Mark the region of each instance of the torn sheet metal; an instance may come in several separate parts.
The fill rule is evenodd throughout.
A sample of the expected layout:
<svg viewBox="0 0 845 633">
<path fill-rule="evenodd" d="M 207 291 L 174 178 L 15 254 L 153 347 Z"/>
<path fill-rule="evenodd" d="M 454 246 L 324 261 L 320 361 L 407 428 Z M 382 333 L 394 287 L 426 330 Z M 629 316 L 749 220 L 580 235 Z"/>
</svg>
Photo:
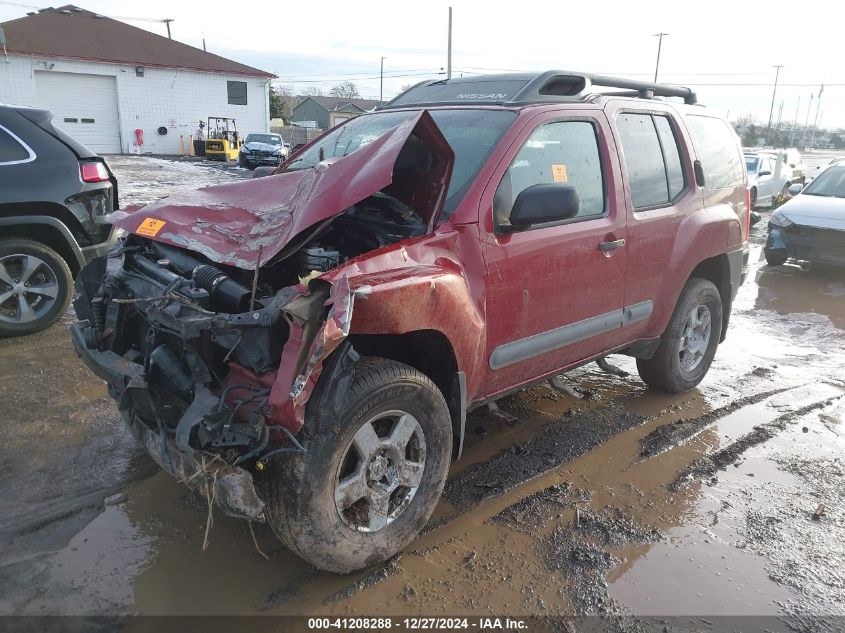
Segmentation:
<svg viewBox="0 0 845 633">
<path fill-rule="evenodd" d="M 206 187 L 190 192 L 165 198 L 144 207 L 131 207 L 108 216 L 108 221 L 126 231 L 199 253 L 212 261 L 245 269 L 254 269 L 260 249 L 262 262 L 270 261 L 296 234 L 337 214 L 392 184 L 394 166 L 401 150 L 412 134 L 420 136 L 445 167 L 440 174 L 441 192 L 428 217 L 422 218 L 433 227 L 441 211 L 454 155 L 428 112 L 421 110 L 367 145 L 343 157 L 328 159 L 311 168 L 218 186 Z"/>
</svg>

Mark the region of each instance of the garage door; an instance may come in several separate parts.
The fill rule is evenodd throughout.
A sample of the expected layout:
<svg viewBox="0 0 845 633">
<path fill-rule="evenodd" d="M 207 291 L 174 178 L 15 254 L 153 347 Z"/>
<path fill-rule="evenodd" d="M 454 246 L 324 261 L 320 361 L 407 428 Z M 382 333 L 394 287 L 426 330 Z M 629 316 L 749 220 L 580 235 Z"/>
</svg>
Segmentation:
<svg viewBox="0 0 845 633">
<path fill-rule="evenodd" d="M 120 153 L 121 149 L 115 77 L 74 73 L 35 71 L 35 77 L 38 105 L 51 111 L 54 115 L 53 124 L 66 132 L 97 153 Z"/>
</svg>

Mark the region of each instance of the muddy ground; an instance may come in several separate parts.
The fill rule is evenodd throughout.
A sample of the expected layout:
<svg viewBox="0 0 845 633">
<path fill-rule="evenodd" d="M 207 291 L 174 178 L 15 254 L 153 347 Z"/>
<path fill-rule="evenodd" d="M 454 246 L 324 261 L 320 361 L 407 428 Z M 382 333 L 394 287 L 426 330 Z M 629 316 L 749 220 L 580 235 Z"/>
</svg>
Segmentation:
<svg viewBox="0 0 845 633">
<path fill-rule="evenodd" d="M 499 403 L 519 421 L 510 426 L 480 410 L 470 414 L 465 456 L 453 466 L 443 499 L 424 534 L 384 568 L 344 577 L 318 572 L 279 545 L 267 527 L 256 525 L 255 536 L 268 561 L 257 551 L 246 524 L 215 514 L 208 551 L 201 551 L 207 512 L 205 503 L 157 469 L 123 429 L 103 385 L 76 360 L 67 332 L 73 311 L 45 333 L 0 343 L 0 614 L 466 614 L 557 615 L 590 614 L 653 615 L 775 615 L 800 631 L 807 616 L 845 614 L 845 274 L 839 270 L 765 266 L 761 254 L 766 214 L 754 231 L 751 273 L 736 301 L 729 333 L 706 380 L 694 391 L 675 397 L 644 388 L 629 358 L 611 358 L 632 375 L 623 379 L 603 373 L 593 365 L 568 375 L 567 381 L 586 397 L 576 398 L 538 385 Z M 243 170 L 136 157 L 115 157 L 112 162 L 120 180 L 122 203 L 142 203 L 173 190 L 245 177 Z"/>
</svg>

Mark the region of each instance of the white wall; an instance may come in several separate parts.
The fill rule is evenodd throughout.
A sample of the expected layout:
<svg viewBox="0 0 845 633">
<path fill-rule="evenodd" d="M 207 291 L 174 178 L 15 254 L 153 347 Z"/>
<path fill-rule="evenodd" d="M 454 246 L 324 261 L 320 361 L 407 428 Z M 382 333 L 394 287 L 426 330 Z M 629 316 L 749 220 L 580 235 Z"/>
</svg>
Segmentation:
<svg viewBox="0 0 845 633">
<path fill-rule="evenodd" d="M 130 152 L 135 138 L 134 129 L 141 128 L 144 133 L 143 153 L 179 154 L 179 136 L 183 135 L 186 148 L 190 137 L 196 130 L 199 120 L 206 120 L 210 116 L 234 117 L 242 137 L 251 132 L 269 132 L 269 106 L 268 79 L 262 78 L 174 69 L 144 68 L 144 77 L 137 77 L 134 66 L 9 55 L 8 62 L 0 55 L 0 103 L 39 107 L 34 78 L 34 71 L 68 72 L 116 76 L 121 143 L 124 152 Z M 247 105 L 228 105 L 227 86 L 228 80 L 247 82 Z M 168 127 L 168 135 L 160 136 L 156 130 L 161 126 Z"/>
</svg>

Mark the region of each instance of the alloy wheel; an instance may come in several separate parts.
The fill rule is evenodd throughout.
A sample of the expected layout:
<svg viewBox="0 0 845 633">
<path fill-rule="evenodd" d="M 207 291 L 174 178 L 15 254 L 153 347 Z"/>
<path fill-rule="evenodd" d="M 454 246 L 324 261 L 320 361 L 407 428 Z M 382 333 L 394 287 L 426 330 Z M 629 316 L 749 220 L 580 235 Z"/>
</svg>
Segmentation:
<svg viewBox="0 0 845 633">
<path fill-rule="evenodd" d="M 696 369 L 702 362 L 709 346 L 711 334 L 711 316 L 709 308 L 705 305 L 698 305 L 689 312 L 684 325 L 680 343 L 679 354 L 681 368 L 688 373 Z"/>
<path fill-rule="evenodd" d="M 337 512 L 348 527 L 361 532 L 377 532 L 397 519 L 408 506 L 416 493 L 425 470 L 426 448 L 425 436 L 418 420 L 406 411 L 392 410 L 375 416 L 362 425 L 352 438 L 341 461 L 335 484 L 335 501 Z"/>
<path fill-rule="evenodd" d="M 46 315 L 54 305 L 59 292 L 57 275 L 45 261 L 32 255 L 20 254 L 12 254 L 0 258 L 0 321 L 12 324 L 22 324 L 34 322 Z"/>
</svg>

